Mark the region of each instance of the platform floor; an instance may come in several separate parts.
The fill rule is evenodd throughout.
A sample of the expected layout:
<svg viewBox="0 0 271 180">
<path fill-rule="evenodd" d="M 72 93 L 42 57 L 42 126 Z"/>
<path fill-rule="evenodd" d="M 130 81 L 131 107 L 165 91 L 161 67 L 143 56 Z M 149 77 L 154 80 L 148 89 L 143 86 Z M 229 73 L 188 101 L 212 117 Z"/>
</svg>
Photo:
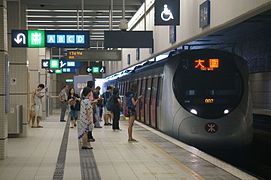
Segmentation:
<svg viewBox="0 0 271 180">
<path fill-rule="evenodd" d="M 55 179 L 84 179 L 96 179 L 115 180 L 120 179 L 124 180 L 143 179 L 149 180 L 156 179 L 172 180 L 201 179 L 222 179 L 226 180 L 233 179 L 255 179 L 255 178 L 198 150 L 139 123 L 136 123 L 134 129 L 134 137 L 139 141 L 134 143 L 127 142 L 127 121 L 121 121 L 120 124 L 122 131 L 112 131 L 111 127 L 107 126 L 99 129 L 94 129 L 94 135 L 96 142 L 91 143 L 94 148 L 93 150 L 83 150 L 79 148 L 79 143 L 77 137 L 77 129 L 70 129 L 68 123 L 62 123 L 58 121 L 60 115 L 53 115 L 41 123 L 45 127 L 41 129 L 35 128 L 28 128 L 28 138 L 9 138 L 8 143 L 8 159 L 0 161 L 0 180 L 7 180 L 12 179 L 27 180 L 36 179 L 40 180 Z"/>
</svg>

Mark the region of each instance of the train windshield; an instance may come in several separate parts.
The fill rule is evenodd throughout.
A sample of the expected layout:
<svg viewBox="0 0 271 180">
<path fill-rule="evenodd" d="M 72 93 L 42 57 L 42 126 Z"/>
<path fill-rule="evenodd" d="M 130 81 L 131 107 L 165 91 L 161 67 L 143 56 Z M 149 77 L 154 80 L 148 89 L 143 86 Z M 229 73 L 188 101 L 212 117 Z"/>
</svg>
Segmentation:
<svg viewBox="0 0 271 180">
<path fill-rule="evenodd" d="M 179 66 L 177 68 L 173 81 L 173 89 L 176 97 L 178 101 L 186 110 L 195 115 L 204 118 L 208 119 L 212 119 L 219 118 L 226 115 L 232 111 L 236 107 L 237 107 L 241 100 L 243 92 L 243 80 L 234 60 L 227 57 L 207 56 L 204 57 L 200 56 L 192 56 L 188 58 L 181 58 Z"/>
</svg>

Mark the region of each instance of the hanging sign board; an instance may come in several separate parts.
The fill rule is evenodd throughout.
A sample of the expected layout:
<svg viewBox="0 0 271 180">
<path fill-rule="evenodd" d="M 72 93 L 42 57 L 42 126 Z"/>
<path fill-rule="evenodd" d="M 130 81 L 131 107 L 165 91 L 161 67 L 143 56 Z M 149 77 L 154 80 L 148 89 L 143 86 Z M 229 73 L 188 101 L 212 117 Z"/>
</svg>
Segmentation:
<svg viewBox="0 0 271 180">
<path fill-rule="evenodd" d="M 39 48 L 49 47 L 69 48 L 89 48 L 90 46 L 90 38 L 89 31 L 51 31 L 45 30 L 47 31 L 41 30 L 12 30 L 12 37 L 11 39 L 12 43 L 12 47 L 18 47 Z"/>
<path fill-rule="evenodd" d="M 90 50 L 82 51 L 67 51 L 67 59 L 74 60 L 91 61 L 121 61 L 121 50 L 111 50 L 93 49 L 88 49 Z"/>
<path fill-rule="evenodd" d="M 180 0 L 156 0 L 155 3 L 155 26 L 159 26 L 176 25 L 180 25 Z"/>
</svg>

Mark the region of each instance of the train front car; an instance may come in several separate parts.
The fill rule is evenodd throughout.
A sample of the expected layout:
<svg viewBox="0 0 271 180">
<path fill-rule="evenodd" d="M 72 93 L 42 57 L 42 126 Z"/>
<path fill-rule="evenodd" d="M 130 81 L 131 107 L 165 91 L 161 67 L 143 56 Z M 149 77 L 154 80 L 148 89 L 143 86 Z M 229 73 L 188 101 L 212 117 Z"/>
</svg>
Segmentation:
<svg viewBox="0 0 271 180">
<path fill-rule="evenodd" d="M 164 68 L 164 78 L 162 106 L 162 119 L 164 120 L 161 125 L 161 130 L 189 144 L 194 145 L 211 147 L 221 147 L 221 145 L 240 146 L 250 144 L 252 137 L 252 104 L 250 96 L 247 65 L 245 60 L 238 56 L 231 53 L 213 49 L 190 50 L 183 52 L 169 59 Z"/>
</svg>

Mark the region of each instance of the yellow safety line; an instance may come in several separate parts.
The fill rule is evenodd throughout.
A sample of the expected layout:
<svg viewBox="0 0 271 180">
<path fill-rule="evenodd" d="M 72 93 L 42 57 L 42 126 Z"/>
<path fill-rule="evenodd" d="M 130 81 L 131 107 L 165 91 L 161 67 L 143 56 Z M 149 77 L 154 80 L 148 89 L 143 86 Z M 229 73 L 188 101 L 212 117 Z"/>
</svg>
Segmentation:
<svg viewBox="0 0 271 180">
<path fill-rule="evenodd" d="M 145 138 L 141 136 L 140 136 L 143 141 L 157 150 L 161 153 L 168 157 L 170 159 L 176 162 L 182 170 L 194 177 L 196 179 L 200 180 L 204 180 L 204 178 L 194 171 L 188 167 L 172 156 L 165 151 L 157 145 L 151 142 Z"/>
<path fill-rule="evenodd" d="M 145 138 L 139 135 L 142 140 L 147 144 L 151 146 L 155 149 L 159 151 L 159 152 L 163 154 L 173 161 L 177 163 L 182 170 L 190 175 L 194 178 L 200 180 L 204 180 L 204 178 L 194 171 L 186 166 L 178 160 L 166 152 L 161 148 L 157 145 L 151 142 Z M 149 131 L 151 131 L 139 125 L 137 126 L 139 126 Z M 122 125 L 126 125 L 124 126 L 129 127 L 125 124 Z M 136 133 L 138 137 L 138 135 L 140 133 Z M 135 130 L 134 132 L 136 132 Z"/>
</svg>

